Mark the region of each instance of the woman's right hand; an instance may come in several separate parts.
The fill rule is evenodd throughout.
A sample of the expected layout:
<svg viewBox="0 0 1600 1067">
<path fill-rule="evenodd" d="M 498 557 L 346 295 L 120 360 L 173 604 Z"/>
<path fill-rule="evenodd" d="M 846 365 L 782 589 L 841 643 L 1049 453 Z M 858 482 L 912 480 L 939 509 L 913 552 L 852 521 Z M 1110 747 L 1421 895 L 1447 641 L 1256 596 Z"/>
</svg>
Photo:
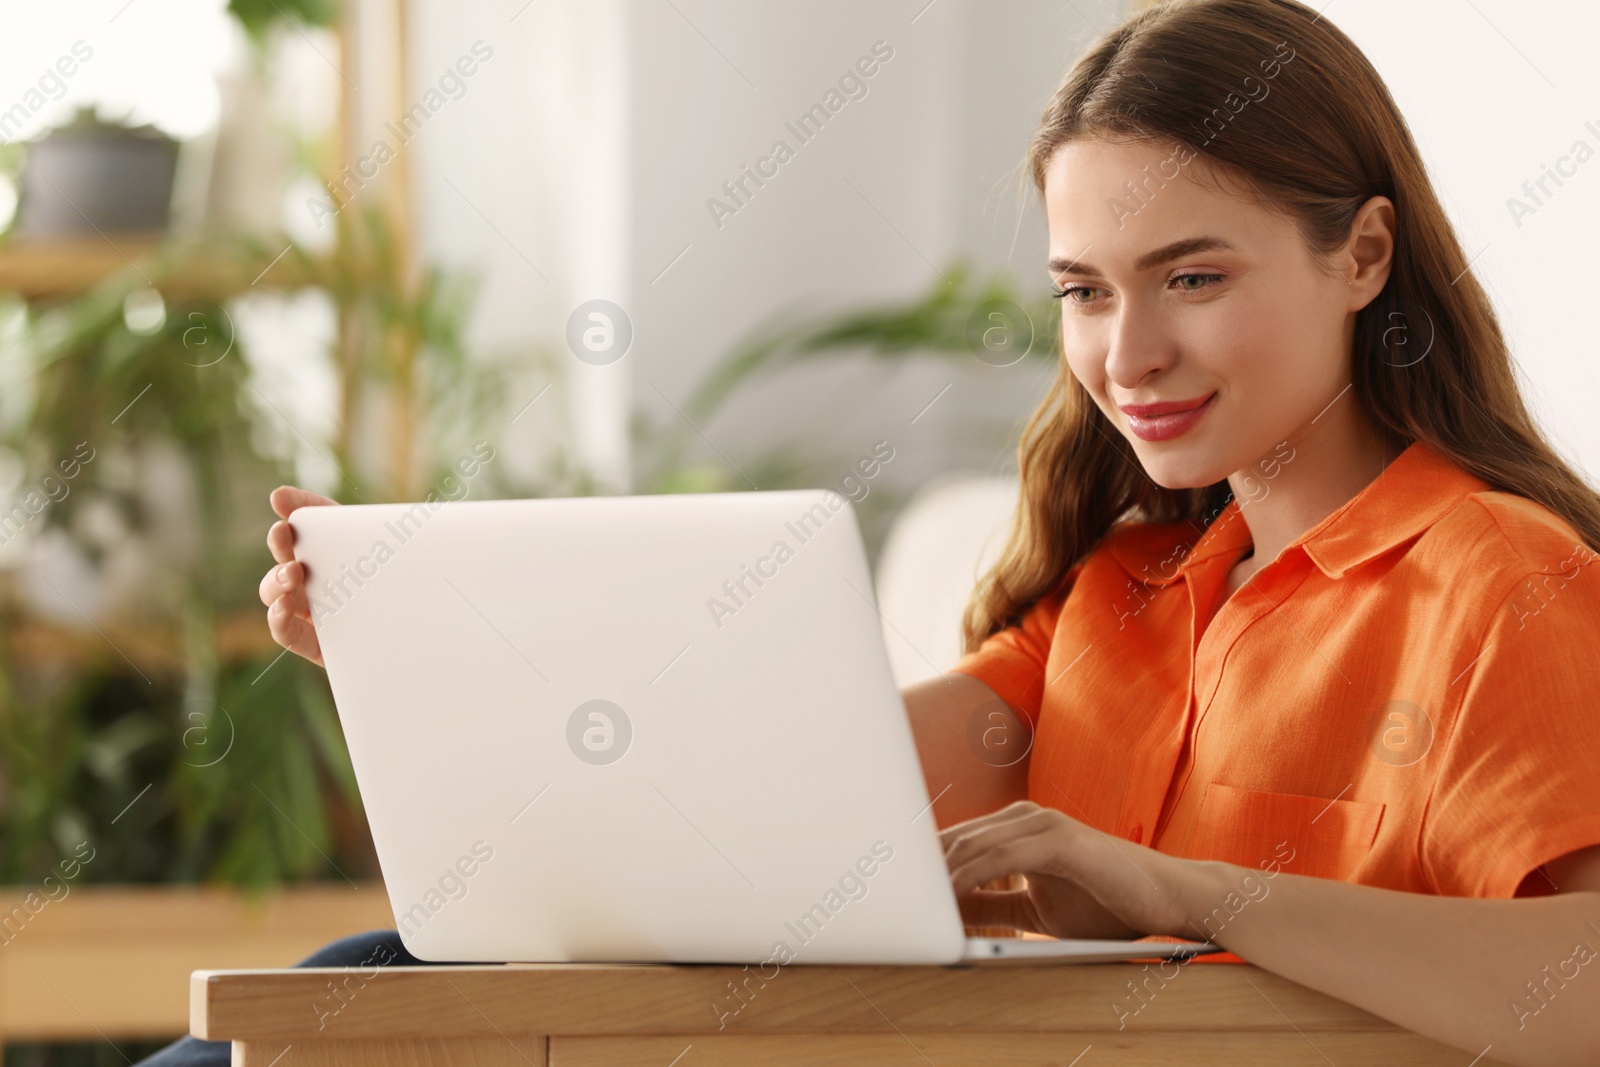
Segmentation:
<svg viewBox="0 0 1600 1067">
<path fill-rule="evenodd" d="M 267 616 L 270 632 L 278 644 L 320 666 L 324 666 L 306 594 L 304 567 L 293 556 L 294 530 L 285 520 L 296 508 L 304 506 L 336 506 L 338 502 L 310 491 L 291 486 L 280 486 L 269 495 L 271 506 L 280 519 L 269 528 L 267 544 L 276 563 L 260 582 L 260 598 L 268 608 Z"/>
</svg>

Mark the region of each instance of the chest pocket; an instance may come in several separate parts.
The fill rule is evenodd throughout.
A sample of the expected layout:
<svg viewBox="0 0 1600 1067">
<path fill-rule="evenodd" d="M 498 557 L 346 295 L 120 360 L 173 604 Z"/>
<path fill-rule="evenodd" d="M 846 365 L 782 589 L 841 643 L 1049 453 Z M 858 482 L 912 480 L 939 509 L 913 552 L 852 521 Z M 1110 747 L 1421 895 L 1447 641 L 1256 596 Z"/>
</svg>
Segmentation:
<svg viewBox="0 0 1600 1067">
<path fill-rule="evenodd" d="M 1385 804 L 1289 794 L 1210 783 L 1204 796 L 1190 855 L 1198 859 L 1219 860 L 1258 870 L 1270 862 L 1289 873 L 1344 880 L 1365 857 L 1375 839 L 1384 812 Z"/>
</svg>

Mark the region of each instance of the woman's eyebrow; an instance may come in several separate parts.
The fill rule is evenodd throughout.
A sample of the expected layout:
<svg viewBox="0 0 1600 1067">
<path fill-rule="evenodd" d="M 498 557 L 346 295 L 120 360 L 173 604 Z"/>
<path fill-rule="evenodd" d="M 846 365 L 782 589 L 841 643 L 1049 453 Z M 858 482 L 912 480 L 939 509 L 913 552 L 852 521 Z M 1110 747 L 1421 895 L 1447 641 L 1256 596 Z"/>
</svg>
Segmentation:
<svg viewBox="0 0 1600 1067">
<path fill-rule="evenodd" d="M 1134 271 L 1143 271 L 1181 257 L 1207 251 L 1236 250 L 1234 246 L 1222 238 L 1213 236 L 1197 236 L 1173 242 L 1144 254 L 1134 262 Z M 1095 277 L 1104 277 L 1098 269 L 1080 260 L 1057 257 L 1049 260 L 1048 269 L 1053 273 L 1069 273 Z"/>
</svg>

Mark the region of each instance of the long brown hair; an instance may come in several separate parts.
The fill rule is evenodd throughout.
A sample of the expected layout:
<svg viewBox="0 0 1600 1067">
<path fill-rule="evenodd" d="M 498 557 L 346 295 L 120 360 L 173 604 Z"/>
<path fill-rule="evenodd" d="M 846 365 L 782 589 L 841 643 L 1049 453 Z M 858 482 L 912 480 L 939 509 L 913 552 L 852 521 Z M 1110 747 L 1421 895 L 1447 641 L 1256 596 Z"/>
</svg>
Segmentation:
<svg viewBox="0 0 1600 1067">
<path fill-rule="evenodd" d="M 1296 0 L 1170 0 L 1133 16 L 1098 40 L 1071 69 L 1045 109 L 1024 161 L 1041 195 L 1049 159 L 1063 143 L 1090 137 L 1181 146 L 1243 181 L 1295 222 L 1314 254 L 1322 256 L 1347 240 L 1356 211 L 1373 195 L 1394 201 L 1396 234 L 1391 273 L 1381 294 L 1358 314 L 1352 358 L 1353 398 L 1397 447 L 1419 439 L 1492 486 L 1534 500 L 1570 523 L 1591 548 L 1600 549 L 1600 497 L 1551 449 L 1525 408 L 1497 318 L 1435 195 L 1410 131 L 1377 72 L 1349 37 Z M 1062 358 L 1051 391 L 1026 424 L 1018 449 L 1022 493 L 1006 547 L 967 603 L 962 623 L 965 650 L 1018 620 L 1040 599 L 1059 590 L 1069 572 L 1119 520 L 1191 523 L 1197 536 L 1231 498 L 1226 480 L 1207 487 L 1168 490 L 1151 481 Z"/>
</svg>

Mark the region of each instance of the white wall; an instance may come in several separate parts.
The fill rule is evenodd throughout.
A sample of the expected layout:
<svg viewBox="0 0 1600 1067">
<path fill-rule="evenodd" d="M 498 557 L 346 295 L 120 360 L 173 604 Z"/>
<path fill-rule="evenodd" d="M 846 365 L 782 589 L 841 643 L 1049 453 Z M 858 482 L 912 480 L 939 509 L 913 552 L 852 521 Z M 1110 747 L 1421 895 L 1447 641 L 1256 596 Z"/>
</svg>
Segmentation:
<svg viewBox="0 0 1600 1067">
<path fill-rule="evenodd" d="M 1359 44 L 1384 77 L 1409 122 L 1469 255 L 1481 254 L 1473 268 L 1491 294 L 1509 336 L 1532 407 L 1557 446 L 1594 480 L 1600 477 L 1600 383 L 1594 309 L 1600 286 L 1600 258 L 1594 245 L 1600 236 L 1600 66 L 1594 59 L 1600 36 L 1600 6 L 1588 0 L 1405 0 L 1334 0 L 1327 16 Z M 1566 156 L 1581 139 L 1595 155 L 1557 190 L 1517 225 L 1507 201 L 1514 196 L 1531 205 L 1521 187 Z"/>
<path fill-rule="evenodd" d="M 1042 290 L 1044 242 L 1041 214 L 1008 182 L 1043 103 L 1087 33 L 1082 16 L 1048 0 L 1018 0 L 999 11 L 964 0 L 750 4 L 723 0 L 620 0 L 599 4 L 541 0 L 528 7 L 414 0 L 413 85 L 426 84 L 471 41 L 482 37 L 497 50 L 464 99 L 415 143 L 425 249 L 432 256 L 481 271 L 487 279 L 477 330 L 488 341 L 560 337 L 569 311 L 582 300 L 600 296 L 623 305 L 635 325 L 633 349 L 611 367 L 566 364 L 604 386 L 572 409 L 583 455 L 598 468 L 625 476 L 615 453 L 630 403 L 658 422 L 671 419 L 695 382 L 737 339 L 784 307 L 826 308 L 921 295 L 958 253 L 991 270 L 1007 263 Z M 950 464 L 1003 468 L 1010 452 L 991 445 L 1034 405 L 1045 375 L 1039 367 L 993 368 L 972 359 L 888 370 L 857 361 L 802 371 L 748 390 L 706 432 L 699 458 L 743 467 L 782 440 L 848 462 L 884 438 L 897 448 L 891 477 L 909 485 Z M 785 129 L 881 39 L 895 54 L 810 144 Z M 782 138 L 796 157 L 718 228 L 705 202 Z M 976 416 L 992 423 L 979 451 L 957 435 Z M 914 426 L 910 420 L 948 384 L 952 387 Z"/>
<path fill-rule="evenodd" d="M 526 5 L 413 0 L 410 78 L 413 96 L 432 83 L 478 41 L 494 53 L 469 80 L 467 93 L 436 115 L 415 140 L 413 162 L 423 256 L 481 276 L 483 283 L 471 338 L 480 346 L 505 351 L 539 345 L 559 349 L 568 315 L 579 303 L 598 297 L 629 306 L 636 246 L 628 184 L 632 135 L 629 106 L 630 16 L 622 0 L 538 0 Z M 628 484 L 628 362 L 596 367 L 565 356 L 560 377 L 532 367 L 508 405 L 512 416 L 554 381 L 555 387 L 512 426 L 508 463 L 528 470 L 535 459 L 570 444 L 600 483 L 619 490 Z"/>
<path fill-rule="evenodd" d="M 636 4 L 634 210 L 640 225 L 636 288 L 641 342 L 634 386 L 641 408 L 667 420 L 701 373 L 744 333 L 782 308 L 814 309 L 910 298 L 924 293 L 959 254 L 988 271 L 1009 265 L 1042 292 L 1045 242 L 1042 218 L 1005 180 L 1017 164 L 1047 96 L 1081 45 L 1082 19 L 1066 5 L 1038 2 L 982 5 L 964 0 L 739 4 L 721 0 Z M 896 369 L 857 360 L 789 372 L 740 393 L 704 432 L 734 465 L 757 459 L 776 437 L 845 466 L 883 438 L 897 450 L 885 477 L 912 486 L 947 466 L 1003 467 L 1010 462 L 1008 429 L 1032 408 L 1044 384 L 1039 366 L 996 368 L 966 360 L 930 360 Z M 847 103 L 815 138 L 802 145 L 786 126 L 817 101 L 879 40 L 894 53 L 867 82 L 867 96 Z M 719 226 L 706 202 L 782 139 L 796 156 Z M 961 438 L 976 416 L 992 425 L 976 445 Z M 657 281 L 652 278 L 687 246 L 682 259 Z"/>
<path fill-rule="evenodd" d="M 558 344 L 568 314 L 579 301 L 600 295 L 625 306 L 636 330 L 632 351 L 614 366 L 592 368 L 567 358 L 581 385 L 566 411 L 585 461 L 620 485 L 628 478 L 623 424 L 633 404 L 654 420 L 670 420 L 698 377 L 745 332 L 783 308 L 822 308 L 918 295 L 958 253 L 1042 287 L 1045 231 L 1030 190 L 1018 199 L 1015 170 L 1044 101 L 1091 34 L 1113 22 L 1110 0 L 1065 5 L 1044 0 L 981 4 L 974 0 L 827 0 L 801 5 L 710 0 L 536 0 L 531 6 L 415 0 L 413 83 L 427 82 L 477 37 L 498 49 L 466 98 L 419 143 L 419 190 L 427 249 L 439 258 L 481 270 L 487 279 L 477 330 L 494 343 L 541 337 Z M 1560 447 L 1592 474 L 1600 473 L 1600 421 L 1587 417 L 1599 400 L 1588 311 L 1600 272 L 1591 244 L 1600 220 L 1600 159 L 1584 165 L 1548 203 L 1516 226 L 1506 201 L 1583 139 L 1600 152 L 1600 70 L 1590 53 L 1600 34 L 1600 5 L 1571 0 L 1516 4 L 1508 0 L 1333 0 L 1325 9 L 1373 58 L 1408 116 L 1451 213 L 1503 317 L 1537 412 Z M 745 390 L 705 432 L 699 455 L 717 464 L 747 466 L 778 440 L 845 463 L 883 437 L 897 447 L 890 478 L 908 486 L 951 466 L 1004 471 L 1010 451 L 994 445 L 1029 412 L 1044 386 L 1044 369 L 929 360 L 895 369 L 855 360 L 805 369 Z M 785 127 L 881 39 L 895 54 L 811 143 L 801 145 Z M 705 202 L 782 137 L 796 155 L 719 228 Z M 909 420 L 951 386 L 915 425 Z"/>
</svg>

